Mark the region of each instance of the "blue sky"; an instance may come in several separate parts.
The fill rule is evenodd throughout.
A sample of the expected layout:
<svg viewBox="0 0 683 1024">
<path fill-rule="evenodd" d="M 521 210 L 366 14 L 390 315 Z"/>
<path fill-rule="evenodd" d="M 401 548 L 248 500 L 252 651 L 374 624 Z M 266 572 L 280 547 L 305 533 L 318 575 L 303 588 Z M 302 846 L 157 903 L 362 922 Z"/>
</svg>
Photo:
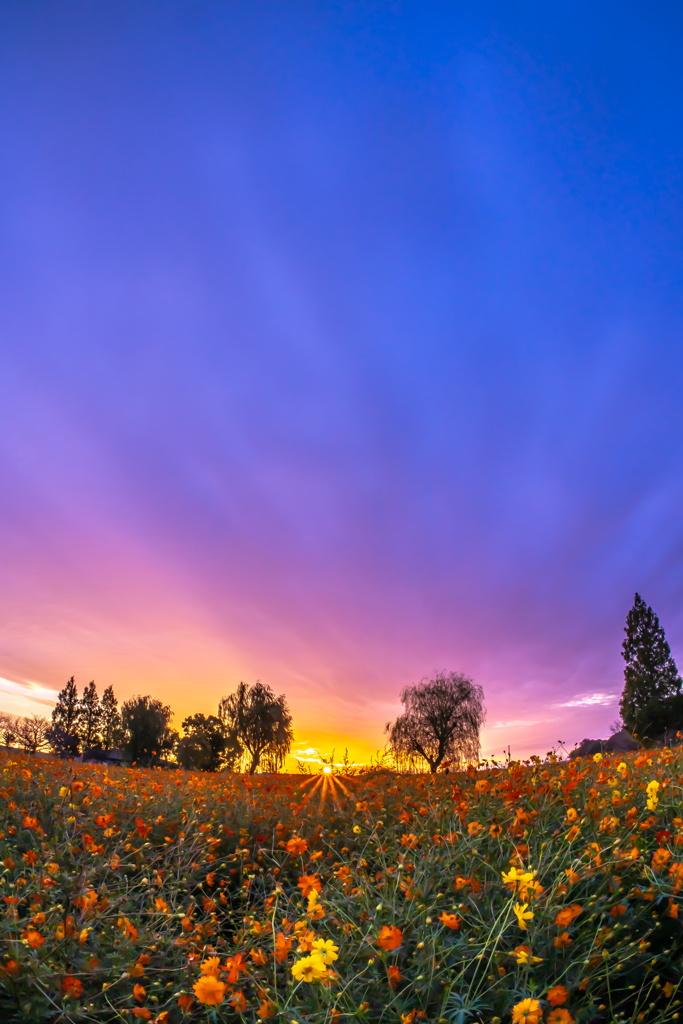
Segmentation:
<svg viewBox="0 0 683 1024">
<path fill-rule="evenodd" d="M 622 685 L 621 631 L 636 589 L 654 606 L 682 660 L 682 274 L 680 10 L 673 5 L 615 4 L 9 3 L 0 12 L 0 434 L 0 524 L 3 536 L 0 666 L 7 708 L 32 708 L 76 673 L 77 682 L 166 696 L 179 714 L 209 710 L 241 679 L 261 678 L 290 697 L 301 743 L 366 752 L 381 745 L 401 688 L 437 669 L 465 670 L 484 686 L 488 710 L 484 753 L 511 743 L 520 753 L 607 732 Z"/>
</svg>

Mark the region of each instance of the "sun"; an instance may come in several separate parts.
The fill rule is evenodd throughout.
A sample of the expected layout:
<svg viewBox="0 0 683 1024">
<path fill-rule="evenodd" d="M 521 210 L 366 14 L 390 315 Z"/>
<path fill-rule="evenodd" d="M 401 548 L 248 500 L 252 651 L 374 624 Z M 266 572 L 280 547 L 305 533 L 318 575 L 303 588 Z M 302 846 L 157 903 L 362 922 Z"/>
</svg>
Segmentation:
<svg viewBox="0 0 683 1024">
<path fill-rule="evenodd" d="M 308 804 L 317 793 L 319 797 L 318 814 L 323 812 L 328 796 L 330 796 L 336 810 L 341 811 L 344 799 L 352 796 L 349 787 L 353 788 L 357 781 L 347 776 L 343 779 L 334 773 L 333 765 L 324 765 L 320 774 L 309 777 L 301 781 L 301 789 L 305 791 L 300 811 Z"/>
</svg>

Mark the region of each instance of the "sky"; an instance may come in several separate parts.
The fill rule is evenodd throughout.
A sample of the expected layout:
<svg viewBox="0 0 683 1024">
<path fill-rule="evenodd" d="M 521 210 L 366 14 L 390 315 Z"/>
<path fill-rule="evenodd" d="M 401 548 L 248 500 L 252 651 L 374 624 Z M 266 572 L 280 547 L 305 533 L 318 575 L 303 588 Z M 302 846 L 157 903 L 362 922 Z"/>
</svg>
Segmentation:
<svg viewBox="0 0 683 1024">
<path fill-rule="evenodd" d="M 291 703 L 298 750 L 343 751 L 362 761 L 385 745 L 384 725 L 400 712 L 400 691 L 437 671 L 462 671 L 483 686 L 487 713 L 481 753 L 520 756 L 609 734 L 623 683 L 622 630 L 636 590 L 658 612 L 674 654 L 683 663 L 683 179 L 683 81 L 680 74 L 683 13 L 678 5 L 634 3 L 272 2 L 5 0 L 0 18 L 0 708 L 46 714 L 67 678 L 113 687 L 120 700 L 146 692 L 172 705 L 176 727 L 191 712 L 211 713 L 240 680 L 266 682 Z"/>
</svg>

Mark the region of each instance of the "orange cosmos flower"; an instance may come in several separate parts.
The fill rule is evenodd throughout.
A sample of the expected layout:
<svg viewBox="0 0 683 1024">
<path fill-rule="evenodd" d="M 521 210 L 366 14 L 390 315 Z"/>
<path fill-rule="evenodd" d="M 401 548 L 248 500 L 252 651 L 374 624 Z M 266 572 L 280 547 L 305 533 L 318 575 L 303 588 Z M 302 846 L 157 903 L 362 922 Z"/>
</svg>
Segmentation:
<svg viewBox="0 0 683 1024">
<path fill-rule="evenodd" d="M 575 1024 L 574 1019 L 566 1009 L 562 1008 L 563 1009 L 555 1009 L 551 1011 L 546 1019 L 548 1024 Z"/>
<path fill-rule="evenodd" d="M 229 971 L 228 978 L 228 983 L 231 985 L 239 981 L 240 972 L 247 973 L 248 969 L 242 953 L 238 953 L 234 958 L 227 958 L 225 965 L 225 970 Z"/>
<path fill-rule="evenodd" d="M 282 932 L 279 932 L 276 937 L 275 948 L 275 956 L 277 963 L 282 963 L 287 957 L 291 948 L 292 942 L 291 938 L 287 938 Z"/>
<path fill-rule="evenodd" d="M 152 1015 L 150 1010 L 145 1007 L 135 1007 L 132 1011 L 133 1015 L 139 1019 L 146 1020 L 150 1020 Z"/>
<path fill-rule="evenodd" d="M 571 944 L 573 940 L 569 936 L 568 932 L 565 931 L 558 936 L 554 938 L 553 942 L 553 946 L 558 949 L 561 949 Z"/>
<path fill-rule="evenodd" d="M 561 1006 L 562 1004 L 566 1003 L 569 994 L 566 988 L 560 984 L 551 988 L 548 992 L 546 998 L 549 1004 L 553 1007 Z"/>
<path fill-rule="evenodd" d="M 141 1002 L 145 1000 L 146 996 L 146 992 L 145 987 L 138 983 L 134 986 L 133 993 L 134 997 L 136 1001 Z"/>
<path fill-rule="evenodd" d="M 303 896 L 307 897 L 313 891 L 319 893 L 323 887 L 317 874 L 303 875 L 299 878 L 298 886 L 301 890 Z"/>
<path fill-rule="evenodd" d="M 402 976 L 398 967 L 392 965 L 388 967 L 387 972 L 389 985 L 393 988 L 395 988 L 398 982 L 402 980 Z"/>
<path fill-rule="evenodd" d="M 578 904 L 573 904 L 571 907 L 565 908 L 558 912 L 555 918 L 555 924 L 560 927 L 565 927 L 571 924 L 575 918 L 579 916 L 582 912 L 582 907 Z"/>
<path fill-rule="evenodd" d="M 36 949 L 40 948 L 44 944 L 45 940 L 43 936 L 36 930 L 29 927 L 26 932 L 25 937 L 26 942 L 31 948 Z"/>
<path fill-rule="evenodd" d="M 218 1005 L 222 1003 L 226 989 L 226 985 L 215 977 L 207 975 L 200 978 L 193 986 L 194 991 L 197 999 L 200 1003 L 208 1005 Z"/>
<path fill-rule="evenodd" d="M 83 987 L 81 981 L 67 974 L 61 984 L 62 989 L 66 994 L 75 998 L 79 998 L 83 991 Z"/>
<path fill-rule="evenodd" d="M 178 1004 L 181 1010 L 185 1013 L 189 1012 L 192 1006 L 194 1001 L 192 997 L 186 994 L 181 994 L 178 998 Z"/>
<path fill-rule="evenodd" d="M 296 855 L 302 855 L 308 848 L 308 844 L 306 840 L 300 837 L 294 837 L 287 841 L 286 848 L 287 852 Z"/>
<path fill-rule="evenodd" d="M 82 911 L 84 913 L 90 910 L 96 904 L 98 897 L 96 891 L 92 890 L 89 890 L 82 896 L 76 898 L 75 903 Z"/>
<path fill-rule="evenodd" d="M 203 961 L 200 965 L 200 971 L 202 975 L 218 978 L 220 970 L 220 958 L 216 956 Z"/>
<path fill-rule="evenodd" d="M 418 842 L 418 838 L 412 833 L 402 834 L 401 841 L 402 845 L 407 848 L 414 848 Z"/>
<path fill-rule="evenodd" d="M 460 925 L 460 920 L 455 914 L 443 912 L 442 913 L 439 919 L 444 926 L 450 929 L 455 930 L 459 929 Z"/>
<path fill-rule="evenodd" d="M 126 937 L 132 942 L 136 941 L 138 934 L 137 928 L 126 918 L 121 918 L 116 922 L 121 929 Z"/>
<path fill-rule="evenodd" d="M 257 1016 L 263 1020 L 268 1019 L 274 1015 L 275 1011 L 274 1005 L 264 998 L 257 1010 Z"/>
<path fill-rule="evenodd" d="M 402 943 L 402 931 L 393 925 L 388 926 L 383 926 L 380 930 L 377 943 L 381 948 L 387 951 L 391 951 L 397 949 Z"/>
<path fill-rule="evenodd" d="M 667 850 L 660 848 L 654 852 L 652 859 L 651 866 L 654 871 L 662 871 L 671 857 L 671 853 Z"/>
<path fill-rule="evenodd" d="M 241 989 L 235 992 L 230 998 L 230 1001 L 234 1009 L 240 1012 L 246 1010 L 246 1000 Z"/>
<path fill-rule="evenodd" d="M 512 1017 L 513 1024 L 539 1024 L 542 1017 L 542 1011 L 540 1003 L 538 1000 L 528 998 L 513 1006 Z"/>
</svg>

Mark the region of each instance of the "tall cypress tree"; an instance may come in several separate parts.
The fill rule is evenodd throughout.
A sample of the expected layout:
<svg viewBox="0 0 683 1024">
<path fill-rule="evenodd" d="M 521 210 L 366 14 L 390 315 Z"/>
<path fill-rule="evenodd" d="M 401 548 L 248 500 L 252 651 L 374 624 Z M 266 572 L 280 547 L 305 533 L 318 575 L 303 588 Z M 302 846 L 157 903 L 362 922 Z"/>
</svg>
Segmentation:
<svg viewBox="0 0 683 1024">
<path fill-rule="evenodd" d="M 72 675 L 64 688 L 58 695 L 57 703 L 52 713 L 52 725 L 61 729 L 66 736 L 74 738 L 77 744 L 78 734 L 79 706 L 78 692 Z"/>
<path fill-rule="evenodd" d="M 52 724 L 48 732 L 47 737 L 56 753 L 62 756 L 72 757 L 78 754 L 80 741 L 78 727 L 80 711 L 77 689 L 72 675 L 64 688 L 58 695 L 57 703 L 52 713 Z"/>
<path fill-rule="evenodd" d="M 104 690 L 100 703 L 102 715 L 101 724 L 101 729 L 103 745 L 105 750 L 110 750 L 118 746 L 122 741 L 121 718 L 116 697 L 111 685 Z"/>
<path fill-rule="evenodd" d="M 94 680 L 93 680 L 84 689 L 79 705 L 79 731 L 84 751 L 100 742 L 99 730 L 102 714 Z"/>
<path fill-rule="evenodd" d="M 651 607 L 636 592 L 633 606 L 628 614 L 622 651 L 626 665 L 624 674 L 625 683 L 620 704 L 622 718 L 627 728 L 644 738 L 675 724 L 672 718 L 680 713 L 678 698 L 681 690 L 681 679 L 658 618 Z"/>
</svg>

